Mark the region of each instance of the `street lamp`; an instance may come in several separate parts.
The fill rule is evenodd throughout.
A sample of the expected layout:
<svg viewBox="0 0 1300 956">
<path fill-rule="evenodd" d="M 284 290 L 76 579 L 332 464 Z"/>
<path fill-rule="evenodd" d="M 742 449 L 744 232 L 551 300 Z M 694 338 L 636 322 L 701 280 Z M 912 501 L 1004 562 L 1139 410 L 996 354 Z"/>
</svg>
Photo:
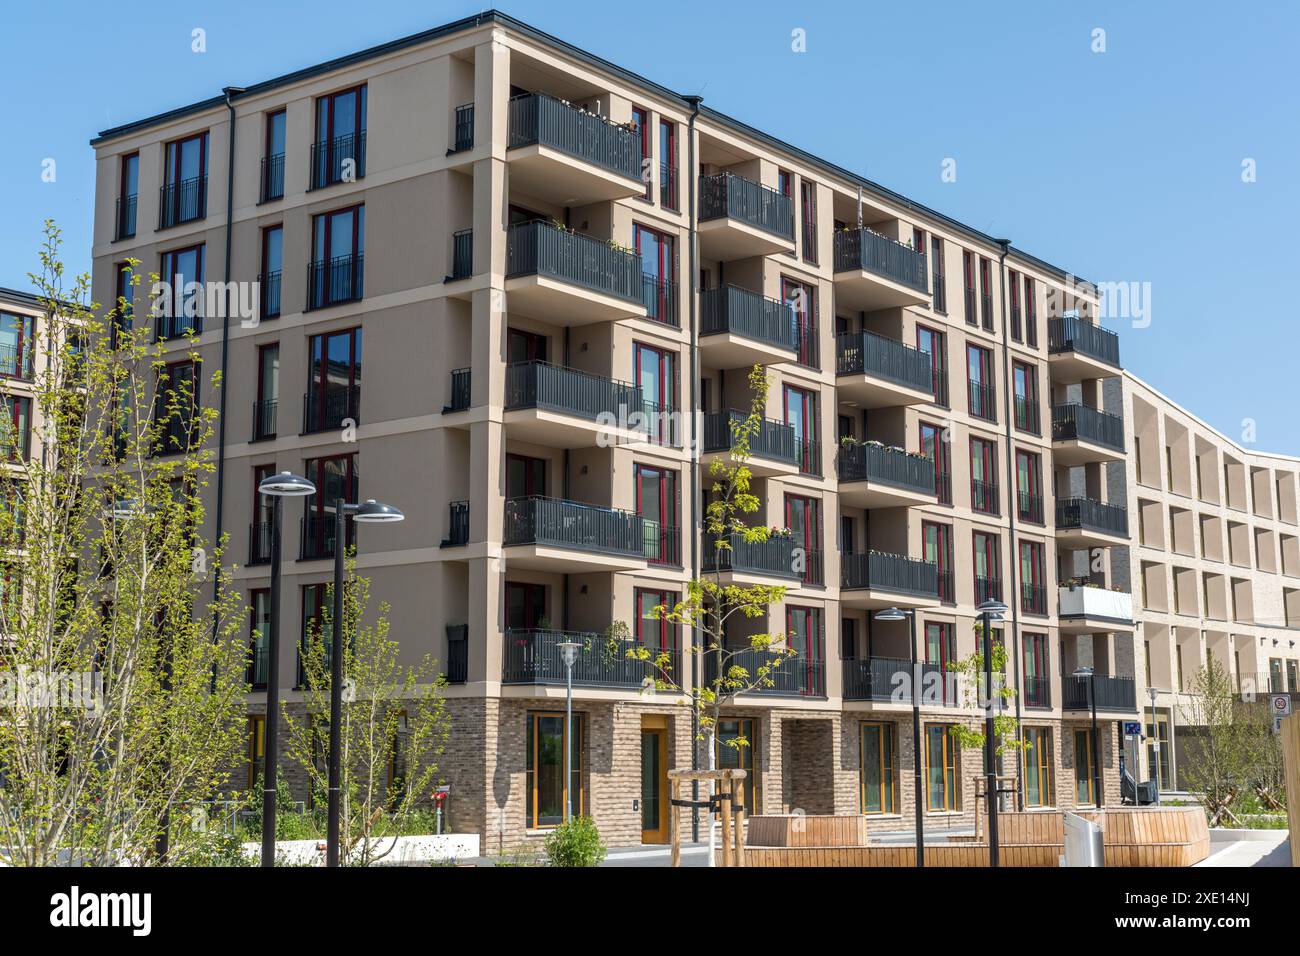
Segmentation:
<svg viewBox="0 0 1300 956">
<path fill-rule="evenodd" d="M 277 769 L 278 759 L 278 681 L 280 602 L 280 582 L 282 551 L 282 517 L 283 499 L 287 497 L 307 497 L 316 493 L 316 486 L 306 478 L 285 471 L 265 477 L 258 485 L 258 493 L 272 499 L 273 509 L 271 548 L 270 620 L 267 630 L 267 689 L 266 712 L 263 725 L 264 751 L 261 866 L 274 867 Z"/>
<path fill-rule="evenodd" d="M 566 718 L 564 760 L 564 783 L 565 803 L 564 819 L 567 823 L 572 817 L 572 781 L 571 774 L 572 728 L 572 670 L 582 644 L 567 640 L 557 644 L 566 668 Z"/>
<path fill-rule="evenodd" d="M 1091 740 L 1093 781 L 1094 791 L 1094 804 L 1100 810 L 1102 803 L 1098 743 L 1097 710 L 1095 688 L 1095 672 L 1091 666 L 1078 667 L 1072 674 L 1077 679 L 1087 678 L 1089 689 L 1089 700 L 1091 715 Z"/>
<path fill-rule="evenodd" d="M 892 607 L 876 613 L 875 619 L 881 621 L 900 621 L 906 618 L 909 622 L 911 675 L 912 719 L 914 786 L 914 800 L 916 855 L 916 868 L 924 868 L 924 842 L 922 770 L 920 723 L 920 696 L 921 678 L 918 656 L 915 612 Z"/>
<path fill-rule="evenodd" d="M 1155 795 L 1155 805 L 1159 807 L 1160 799 L 1161 774 L 1160 769 L 1160 742 L 1159 727 L 1157 722 L 1156 707 L 1158 691 L 1156 687 L 1148 687 L 1148 693 L 1151 704 L 1151 723 L 1153 738 L 1153 745 L 1155 776 L 1157 785 Z"/>
<path fill-rule="evenodd" d="M 340 500 L 335 505 L 334 571 L 333 594 L 330 702 L 330 728 L 328 780 L 327 842 L 326 867 L 337 867 L 339 863 L 341 807 L 340 792 L 341 762 L 341 716 L 343 673 L 342 616 L 344 565 L 344 544 L 347 516 L 360 523 L 390 523 L 404 520 L 404 513 L 396 507 L 370 499 L 360 504 L 346 503 Z"/>
<path fill-rule="evenodd" d="M 990 861 L 990 867 L 995 868 L 999 866 L 998 828 L 998 793 L 995 736 L 995 723 L 992 666 L 992 622 L 1002 620 L 1002 616 L 1008 609 L 1007 605 L 997 599 L 988 599 L 978 605 L 983 633 L 982 649 L 985 691 L 985 751 L 986 795 L 988 806 Z"/>
</svg>

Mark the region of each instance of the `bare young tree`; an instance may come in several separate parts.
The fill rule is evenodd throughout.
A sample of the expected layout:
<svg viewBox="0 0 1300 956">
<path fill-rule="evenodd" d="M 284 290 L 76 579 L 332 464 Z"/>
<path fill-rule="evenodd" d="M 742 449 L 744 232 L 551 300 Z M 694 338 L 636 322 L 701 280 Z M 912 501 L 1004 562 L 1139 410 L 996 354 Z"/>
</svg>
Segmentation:
<svg viewBox="0 0 1300 956">
<path fill-rule="evenodd" d="M 1197 728 L 1196 734 L 1182 733 L 1183 747 L 1179 762 L 1179 777 L 1190 790 L 1200 792 L 1211 826 L 1221 825 L 1225 821 L 1239 823 L 1231 808 L 1250 777 L 1251 752 L 1245 707 L 1238 701 L 1231 674 L 1213 656 L 1194 676 L 1180 722 Z"/>
</svg>

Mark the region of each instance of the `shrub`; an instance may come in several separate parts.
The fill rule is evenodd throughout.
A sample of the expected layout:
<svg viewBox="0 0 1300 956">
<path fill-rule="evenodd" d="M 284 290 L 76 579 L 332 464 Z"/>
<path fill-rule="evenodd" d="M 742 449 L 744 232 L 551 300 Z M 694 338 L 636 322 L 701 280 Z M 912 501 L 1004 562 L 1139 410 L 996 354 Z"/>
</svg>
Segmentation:
<svg viewBox="0 0 1300 956">
<path fill-rule="evenodd" d="M 596 867 L 606 858 L 607 848 L 594 821 L 590 816 L 576 816 L 557 827 L 545 840 L 544 848 L 551 866 L 560 867 Z"/>
</svg>

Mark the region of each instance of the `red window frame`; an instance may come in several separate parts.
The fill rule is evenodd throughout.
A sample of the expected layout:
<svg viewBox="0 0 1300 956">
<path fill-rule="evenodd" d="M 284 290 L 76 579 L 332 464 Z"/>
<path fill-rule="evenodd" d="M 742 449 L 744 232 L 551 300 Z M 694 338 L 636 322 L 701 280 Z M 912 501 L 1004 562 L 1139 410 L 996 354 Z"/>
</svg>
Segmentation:
<svg viewBox="0 0 1300 956">
<path fill-rule="evenodd" d="M 1027 613 L 1046 614 L 1045 556 L 1045 547 L 1041 542 L 1031 541 L 1021 541 L 1019 558 L 1022 588 L 1021 601 L 1021 610 Z M 1030 593 L 1042 596 L 1043 602 L 1041 606 L 1030 600 L 1024 589 L 1025 585 L 1038 590 Z M 1025 577 L 1026 560 L 1029 565 L 1029 578 Z"/>
<path fill-rule="evenodd" d="M 308 392 L 317 397 L 318 419 L 311 425 L 318 427 L 317 422 L 323 422 L 328 408 L 328 396 L 330 388 L 339 384 L 336 378 L 337 368 L 329 368 L 330 342 L 347 337 L 348 357 L 346 386 L 349 397 L 360 384 L 362 364 L 362 330 L 360 325 L 310 336 L 308 340 Z M 348 403 L 349 418 L 355 412 L 350 396 Z"/>
<path fill-rule="evenodd" d="M 968 325 L 978 326 L 978 317 L 976 311 L 974 262 L 972 253 L 968 250 L 963 250 L 963 281 L 965 321 Z"/>
<path fill-rule="evenodd" d="M 1012 339 L 1017 342 L 1022 341 L 1019 274 L 1014 270 L 1008 270 L 1008 290 L 1009 300 L 1010 334 Z"/>
<path fill-rule="evenodd" d="M 546 586 L 539 583 L 506 581 L 503 593 L 503 614 L 507 630 L 516 629 L 535 629 L 546 616 Z M 523 599 L 520 605 L 526 623 L 513 624 L 509 621 L 512 605 L 511 594 L 521 594 Z"/>
<path fill-rule="evenodd" d="M 955 703 L 956 683 L 950 679 L 949 663 L 957 658 L 955 625 L 948 622 L 927 621 L 925 625 L 925 658 L 927 663 L 939 665 L 942 677 L 942 699 L 944 703 Z"/>
<path fill-rule="evenodd" d="M 982 327 L 987 331 L 992 331 L 994 326 L 992 310 L 992 290 L 991 261 L 986 257 L 980 256 L 980 291 Z"/>
<path fill-rule="evenodd" d="M 947 344 L 945 332 L 917 323 L 916 328 L 916 346 L 919 351 L 927 352 L 931 355 L 932 387 L 936 404 L 948 407 L 949 403 L 947 383 L 946 348 Z M 926 348 L 927 343 L 930 347 Z"/>
<path fill-rule="evenodd" d="M 1041 430 L 1037 424 L 1038 394 L 1036 370 L 1035 366 L 1019 361 L 1013 361 L 1012 367 L 1013 373 L 1012 377 L 1014 397 L 1021 399 L 1026 407 L 1030 419 L 1023 428 L 1013 408 L 1013 420 L 1019 430 L 1037 434 Z"/>
<path fill-rule="evenodd" d="M 202 132 L 170 141 L 164 145 L 164 186 L 174 186 L 184 181 L 177 178 L 180 170 L 180 163 L 183 145 L 198 140 L 199 171 L 196 178 L 201 181 L 208 173 L 208 131 Z"/>
<path fill-rule="evenodd" d="M 658 488 L 658 502 L 659 514 L 667 517 L 659 523 L 658 557 L 648 558 L 649 563 L 661 565 L 680 565 L 680 554 L 675 554 L 674 543 L 680 548 L 680 475 L 676 470 L 638 462 L 634 464 L 634 481 L 635 509 L 637 514 L 644 515 L 643 476 L 654 475 Z"/>
<path fill-rule="evenodd" d="M 938 424 L 920 420 L 918 424 L 918 452 L 932 458 L 935 464 L 936 484 L 936 497 L 942 503 L 951 505 L 951 464 L 948 446 L 943 437 L 944 427 Z"/>
<path fill-rule="evenodd" d="M 647 263 L 646 253 L 643 249 L 643 236 L 653 237 L 657 254 L 652 262 L 656 271 L 644 270 L 648 274 L 660 280 L 655 289 L 655 311 L 652 316 L 675 325 L 678 318 L 672 314 L 673 297 L 672 290 L 676 282 L 677 266 L 677 254 L 676 237 L 660 230 L 634 222 L 633 227 L 634 250 L 642 259 L 643 265 Z"/>
<path fill-rule="evenodd" d="M 649 111 L 643 107 L 633 106 L 631 110 L 633 121 L 636 125 L 640 144 L 641 158 L 641 170 L 640 174 L 645 183 L 645 191 L 641 198 L 647 201 L 652 201 L 652 178 L 650 174 L 651 165 L 649 161 L 651 157 L 651 133 L 649 127 Z"/>
<path fill-rule="evenodd" d="M 796 362 L 806 367 L 819 369 L 817 330 L 818 303 L 814 286 L 782 275 L 781 282 L 782 300 L 789 306 L 793 314 L 793 332 L 796 338 Z"/>
<path fill-rule="evenodd" d="M 802 579 L 805 584 L 822 584 L 819 563 L 811 559 L 813 555 L 822 552 L 823 531 L 822 526 L 822 500 L 811 496 L 785 493 L 783 504 L 783 515 L 786 528 L 793 529 L 795 525 L 792 519 L 794 512 L 793 504 L 804 508 L 803 539 L 800 543 L 805 551 L 805 568 Z"/>
<path fill-rule="evenodd" d="M 934 311 L 941 314 L 946 314 L 946 279 L 944 267 L 944 242 L 942 238 L 931 234 L 930 243 L 932 290 L 933 295 L 932 306 Z"/>
<path fill-rule="evenodd" d="M 1035 349 L 1038 345 L 1038 333 L 1034 281 L 1030 276 L 1024 276 L 1025 329 L 1026 344 Z"/>
<path fill-rule="evenodd" d="M 786 424 L 795 426 L 795 433 L 800 471 L 807 474 L 815 473 L 818 465 L 815 452 L 818 442 L 818 393 L 801 387 L 783 384 L 783 402 L 784 420 Z M 797 402 L 797 421 L 791 421 L 791 399 Z"/>
<path fill-rule="evenodd" d="M 999 484 L 997 477 L 996 443 L 988 439 L 973 436 L 969 439 L 971 471 L 971 507 L 973 511 L 995 515 L 1000 513 L 998 506 Z M 988 489 L 985 504 L 992 507 L 977 507 L 976 481 L 983 483 Z M 980 467 L 978 478 L 975 470 L 977 461 Z"/>
<path fill-rule="evenodd" d="M 804 683 L 801 693 L 807 696 L 820 696 L 823 692 L 818 675 L 819 669 L 815 665 L 823 661 L 824 620 L 821 608 L 808 606 L 786 605 L 786 644 L 795 650 L 798 656 L 795 660 L 807 662 L 808 666 L 803 667 Z M 797 617 L 802 619 L 803 629 L 801 633 L 794 623 Z M 789 667 L 793 660 L 781 666 Z"/>
<path fill-rule="evenodd" d="M 802 256 L 804 261 L 814 265 L 818 264 L 816 202 L 816 184 L 811 181 L 804 179 L 800 181 L 800 211 L 802 226 Z"/>
<path fill-rule="evenodd" d="M 972 534 L 972 574 L 975 579 L 979 579 L 978 569 L 980 556 L 984 558 L 986 570 L 985 579 L 1000 582 L 1001 578 L 1000 551 L 1000 536 L 992 532 L 975 530 Z"/>
<path fill-rule="evenodd" d="M 1026 451 L 1022 449 L 1016 449 L 1015 456 L 1017 496 L 1017 515 L 1020 520 L 1043 523 L 1042 515 L 1035 517 L 1027 512 L 1021 503 L 1022 496 L 1038 497 L 1042 501 L 1041 456 L 1036 453 Z M 1021 474 L 1026 474 L 1029 488 L 1021 487 Z M 1022 461 L 1026 467 L 1021 469 Z"/>
<path fill-rule="evenodd" d="M 923 521 L 922 526 L 923 556 L 927 561 L 931 560 L 931 551 L 933 551 L 933 561 L 936 565 L 939 578 L 939 599 L 945 603 L 954 603 L 955 597 L 953 590 L 953 528 L 951 524 Z"/>
<path fill-rule="evenodd" d="M 671 351 L 636 341 L 633 348 L 634 368 L 634 381 L 638 391 L 645 395 L 643 384 L 643 357 L 648 355 L 657 368 L 657 375 L 661 391 L 657 401 L 649 396 L 644 399 L 647 404 L 658 406 L 649 410 L 655 413 L 654 428 L 651 438 L 656 444 L 667 445 L 672 444 L 672 414 L 658 414 L 674 412 L 678 390 L 677 367 L 677 354 Z"/>
<path fill-rule="evenodd" d="M 677 170 L 676 125 L 670 121 L 660 118 L 660 205 L 664 208 L 676 212 L 679 208 L 677 182 L 678 181 Z"/>
<path fill-rule="evenodd" d="M 637 587 L 634 591 L 634 606 L 636 613 L 635 638 L 638 644 L 660 650 L 674 651 L 678 649 L 680 626 L 662 618 L 648 618 L 644 613 L 646 598 L 653 602 L 649 607 L 664 606 L 671 610 L 679 598 L 677 592 L 660 589 Z"/>
</svg>

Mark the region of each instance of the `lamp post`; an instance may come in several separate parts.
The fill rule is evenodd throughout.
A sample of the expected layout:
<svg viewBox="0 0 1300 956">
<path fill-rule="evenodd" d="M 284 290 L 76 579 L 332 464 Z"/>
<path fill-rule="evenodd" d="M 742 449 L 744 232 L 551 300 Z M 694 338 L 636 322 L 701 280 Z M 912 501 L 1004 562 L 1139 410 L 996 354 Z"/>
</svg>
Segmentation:
<svg viewBox="0 0 1300 956">
<path fill-rule="evenodd" d="M 1151 723 L 1153 738 L 1153 744 L 1155 775 L 1157 785 L 1155 795 L 1155 806 L 1160 806 L 1160 788 L 1161 784 L 1160 761 L 1160 741 L 1156 710 L 1158 690 L 1154 687 L 1148 687 L 1148 693 L 1151 705 Z"/>
<path fill-rule="evenodd" d="M 875 618 L 881 621 L 899 621 L 906 618 L 909 622 L 911 677 L 913 760 L 914 782 L 914 805 L 916 853 L 916 868 L 924 868 L 923 787 L 920 724 L 920 699 L 921 677 L 918 661 L 916 618 L 914 611 L 892 607 L 876 613 Z"/>
<path fill-rule="evenodd" d="M 999 866 L 998 828 L 998 794 L 995 735 L 995 721 L 992 666 L 992 622 L 1002 620 L 1002 614 L 1008 610 L 1008 606 L 996 599 L 988 599 L 978 606 L 983 632 L 982 651 L 985 689 L 985 752 L 986 794 L 988 806 L 990 867 L 995 868 Z"/>
<path fill-rule="evenodd" d="M 271 546 L 270 620 L 267 630 L 267 677 L 266 710 L 263 728 L 264 746 L 261 866 L 274 867 L 278 750 L 278 681 L 283 499 L 287 497 L 309 497 L 317 491 L 315 485 L 307 479 L 285 471 L 264 478 L 258 485 L 258 494 L 271 498 L 273 507 Z"/>
<path fill-rule="evenodd" d="M 578 652 L 582 645 L 577 642 L 566 640 L 558 644 L 566 670 L 566 717 L 564 759 L 564 784 L 565 802 L 564 819 L 566 823 L 572 818 L 572 786 L 571 771 L 572 733 L 572 669 L 577 657 Z"/>
<path fill-rule="evenodd" d="M 341 718 L 344 651 L 342 641 L 343 625 L 344 547 L 347 516 L 360 523 L 390 523 L 404 520 L 404 513 L 396 507 L 369 499 L 359 505 L 336 501 L 335 510 L 334 566 L 331 656 L 330 721 L 326 865 L 333 868 L 339 866 L 341 808 L 340 789 L 341 767 Z"/>
<path fill-rule="evenodd" d="M 1098 739 L 1097 710 L 1095 688 L 1095 671 L 1090 665 L 1076 669 L 1072 675 L 1077 679 L 1084 678 L 1088 679 L 1089 695 L 1089 701 L 1091 716 L 1091 732 L 1092 770 L 1094 793 L 1094 804 L 1099 810 L 1102 806 L 1102 799 Z"/>
</svg>

